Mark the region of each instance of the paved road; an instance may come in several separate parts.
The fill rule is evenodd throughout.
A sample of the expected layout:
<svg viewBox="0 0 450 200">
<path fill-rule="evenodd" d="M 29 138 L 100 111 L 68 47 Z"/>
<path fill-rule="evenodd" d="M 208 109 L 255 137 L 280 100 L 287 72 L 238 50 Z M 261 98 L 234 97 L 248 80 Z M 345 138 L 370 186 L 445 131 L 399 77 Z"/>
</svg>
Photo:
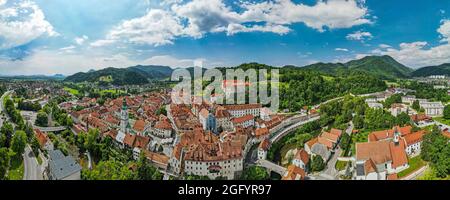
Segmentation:
<svg viewBox="0 0 450 200">
<path fill-rule="evenodd" d="M 337 149 L 336 149 L 334 154 L 333 154 L 331 158 L 328 162 L 326 168 L 320 175 L 320 176 L 325 177 L 328 179 L 335 180 L 339 179 L 338 178 L 338 172 L 335 167 L 337 160 L 337 159 L 341 153 L 341 149 L 339 148 Z"/>
<path fill-rule="evenodd" d="M 42 174 L 41 171 L 41 167 L 39 166 L 35 156 L 31 149 L 29 145 L 27 145 L 25 149 L 24 156 L 23 154 L 24 160 L 24 175 L 23 179 L 26 180 L 43 180 Z"/>
<path fill-rule="evenodd" d="M 426 165 L 422 167 L 414 172 L 403 178 L 400 179 L 402 180 L 415 180 L 419 177 L 422 176 L 428 167 L 428 165 Z"/>
<path fill-rule="evenodd" d="M 278 141 L 285 136 L 291 132 L 296 130 L 299 127 L 310 122 L 315 121 L 320 119 L 320 116 L 315 116 L 313 117 L 309 117 L 305 120 L 303 120 L 285 128 L 284 127 L 282 131 L 278 131 L 278 133 L 270 138 L 271 143 L 277 142 Z"/>
</svg>

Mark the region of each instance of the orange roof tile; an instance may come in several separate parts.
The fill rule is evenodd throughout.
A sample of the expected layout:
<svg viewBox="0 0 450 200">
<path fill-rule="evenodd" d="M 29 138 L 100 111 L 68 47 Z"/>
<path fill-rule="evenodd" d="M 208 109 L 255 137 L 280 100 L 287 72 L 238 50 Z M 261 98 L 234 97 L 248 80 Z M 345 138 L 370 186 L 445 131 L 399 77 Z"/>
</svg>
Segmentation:
<svg viewBox="0 0 450 200">
<path fill-rule="evenodd" d="M 236 124 L 239 124 L 244 122 L 249 121 L 254 119 L 254 116 L 252 115 L 246 115 L 244 116 L 232 119 L 232 122 Z"/>
<path fill-rule="evenodd" d="M 304 180 L 306 174 L 304 170 L 294 165 L 289 165 L 291 166 L 288 166 L 286 174 L 282 177 L 282 180 Z"/>
<path fill-rule="evenodd" d="M 265 151 L 267 151 L 269 149 L 270 145 L 270 141 L 267 139 L 265 139 L 260 143 L 259 148 L 260 149 L 261 149 Z"/>
<path fill-rule="evenodd" d="M 422 131 L 415 132 L 411 134 L 409 134 L 405 136 L 404 137 L 405 141 L 407 145 L 408 146 L 422 141 L 422 137 L 425 135 L 425 131 L 424 130 L 420 130 Z"/>
<path fill-rule="evenodd" d="M 139 120 L 137 120 L 134 125 L 133 128 L 135 130 L 139 132 L 140 132 L 144 131 L 145 127 L 145 121 L 141 119 Z"/>
<path fill-rule="evenodd" d="M 300 160 L 306 165 L 309 161 L 309 157 L 307 152 L 303 149 L 302 149 L 298 151 L 297 152 L 294 158 Z"/>
<path fill-rule="evenodd" d="M 255 131 L 255 136 L 257 137 L 264 136 L 268 134 L 269 134 L 269 129 L 266 127 L 262 128 L 257 128 Z"/>
</svg>

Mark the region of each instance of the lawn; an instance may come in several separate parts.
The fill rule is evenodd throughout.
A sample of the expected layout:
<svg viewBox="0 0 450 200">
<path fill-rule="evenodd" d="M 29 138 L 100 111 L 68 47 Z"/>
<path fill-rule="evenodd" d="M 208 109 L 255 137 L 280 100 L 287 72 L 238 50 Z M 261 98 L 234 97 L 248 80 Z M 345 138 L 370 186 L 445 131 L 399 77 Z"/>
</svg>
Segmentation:
<svg viewBox="0 0 450 200">
<path fill-rule="evenodd" d="M 41 157 L 38 155 L 37 154 L 36 159 L 39 165 L 42 165 L 42 161 L 43 162 Z"/>
<path fill-rule="evenodd" d="M 409 158 L 409 168 L 408 168 L 404 170 L 397 174 L 399 178 L 404 177 L 410 174 L 424 166 L 425 166 L 425 162 L 419 157 L 421 156 L 415 156 L 417 157 Z"/>
<path fill-rule="evenodd" d="M 348 162 L 344 161 L 339 161 L 339 159 L 336 163 L 335 168 L 339 171 L 345 170 L 346 166 Z"/>
<path fill-rule="evenodd" d="M 65 90 L 73 95 L 78 95 L 79 93 L 79 91 L 75 89 L 67 87 L 64 87 L 64 91 Z"/>
<path fill-rule="evenodd" d="M 359 143 L 368 142 L 368 136 L 370 132 L 371 131 L 361 131 L 361 132 L 354 134 L 352 134 L 352 140 L 351 149 L 352 155 L 355 155 L 356 153 L 356 143 Z"/>
<path fill-rule="evenodd" d="M 417 180 L 450 180 L 450 175 L 444 178 L 441 178 L 436 176 L 436 172 L 431 168 L 429 168 L 431 167 L 427 168 L 423 175 L 417 178 Z"/>
<path fill-rule="evenodd" d="M 446 119 L 445 119 L 442 117 L 437 117 L 432 119 L 443 124 L 448 125 L 450 126 L 450 120 Z"/>
<path fill-rule="evenodd" d="M 8 179 L 11 180 L 22 180 L 24 175 L 24 168 L 23 159 L 21 155 L 19 158 L 13 158 L 11 161 L 11 165 L 8 174 Z"/>
</svg>

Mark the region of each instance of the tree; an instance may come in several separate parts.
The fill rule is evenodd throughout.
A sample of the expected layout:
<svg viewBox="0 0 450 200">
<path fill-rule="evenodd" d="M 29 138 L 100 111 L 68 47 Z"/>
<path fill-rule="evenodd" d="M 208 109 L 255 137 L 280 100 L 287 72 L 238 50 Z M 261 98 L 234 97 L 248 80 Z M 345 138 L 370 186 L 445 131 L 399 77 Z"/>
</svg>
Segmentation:
<svg viewBox="0 0 450 200">
<path fill-rule="evenodd" d="M 314 156 L 312 157 L 311 166 L 311 170 L 314 172 L 318 171 L 322 171 L 325 167 L 325 164 L 323 159 L 321 158 L 323 157 L 318 156 Z"/>
<path fill-rule="evenodd" d="M 40 145 L 38 140 L 35 135 L 32 135 L 31 138 L 31 143 L 30 141 L 31 147 L 35 156 L 38 156 L 39 154 Z"/>
<path fill-rule="evenodd" d="M 88 150 L 91 154 L 97 158 L 99 158 L 101 155 L 99 142 L 99 138 L 100 134 L 98 130 L 99 129 L 89 129 L 88 134 L 87 132 L 85 143 L 84 145 L 86 150 Z"/>
<path fill-rule="evenodd" d="M 7 171 L 10 166 L 10 158 L 9 151 L 8 149 L 3 147 L 4 148 L 0 148 L 0 180 L 5 180 Z"/>
<path fill-rule="evenodd" d="M 413 102 L 412 107 L 414 110 L 419 111 L 420 111 L 421 107 L 420 108 L 420 104 L 418 100 L 417 100 Z"/>
<path fill-rule="evenodd" d="M 20 157 L 23 153 L 27 142 L 27 137 L 25 132 L 23 131 L 16 131 L 16 132 L 13 137 L 11 143 L 11 149 L 15 154 L 16 152 L 16 156 Z"/>
<path fill-rule="evenodd" d="M 392 104 L 397 103 L 401 103 L 402 101 L 401 94 L 395 94 L 389 97 L 384 101 L 384 105 L 382 105 L 386 108 L 390 108 Z"/>
<path fill-rule="evenodd" d="M 162 174 L 154 167 L 149 164 L 145 155 L 142 151 L 139 158 L 139 159 L 137 163 L 137 175 L 136 179 L 141 180 L 161 180 L 162 178 Z"/>
<path fill-rule="evenodd" d="M 360 115 L 356 115 L 353 120 L 353 123 L 356 129 L 360 129 L 364 128 L 364 117 Z"/>
<path fill-rule="evenodd" d="M 446 105 L 444 109 L 444 118 L 446 119 L 450 119 L 450 105 Z"/>
<path fill-rule="evenodd" d="M 423 135 L 423 140 L 421 148 L 421 157 L 422 159 L 431 163 L 431 166 L 436 174 L 436 176 L 442 178 L 447 177 L 450 173 L 450 157 L 447 155 L 450 155 L 450 147 L 448 144 L 448 139 L 440 133 L 439 127 L 435 126 L 430 134 Z"/>
<path fill-rule="evenodd" d="M 241 178 L 243 180 L 267 180 L 270 178 L 265 168 L 257 166 L 253 166 L 244 170 L 244 171 Z"/>
<path fill-rule="evenodd" d="M 130 169 L 127 164 L 123 164 L 118 161 L 114 160 L 109 160 L 107 161 L 100 161 L 93 170 L 87 170 L 89 169 L 82 170 L 82 179 L 87 180 L 132 180 L 136 177 L 135 173 L 131 170 Z"/>
<path fill-rule="evenodd" d="M 48 125 L 48 117 L 46 113 L 44 112 L 39 112 L 38 114 L 35 122 L 36 126 L 47 127 Z"/>
<path fill-rule="evenodd" d="M 411 120 L 408 114 L 404 112 L 400 113 L 397 117 L 397 124 L 401 126 L 403 126 L 410 123 Z"/>
<path fill-rule="evenodd" d="M 14 132 L 14 130 L 13 125 L 6 121 L 4 121 L 2 126 L 0 130 L 0 147 L 4 147 L 9 148 L 11 143 L 12 136 Z"/>
</svg>

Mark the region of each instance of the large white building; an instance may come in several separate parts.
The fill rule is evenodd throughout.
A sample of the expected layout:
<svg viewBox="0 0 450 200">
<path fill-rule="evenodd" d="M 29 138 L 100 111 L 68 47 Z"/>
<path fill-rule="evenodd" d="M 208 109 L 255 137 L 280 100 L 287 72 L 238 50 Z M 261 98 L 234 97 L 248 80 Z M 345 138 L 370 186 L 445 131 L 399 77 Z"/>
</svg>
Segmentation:
<svg viewBox="0 0 450 200">
<path fill-rule="evenodd" d="M 425 114 L 431 117 L 438 117 L 443 116 L 444 108 L 444 104 L 443 106 L 442 102 L 421 102 L 419 106 L 425 110 Z"/>
<path fill-rule="evenodd" d="M 240 117 L 247 115 L 252 115 L 256 117 L 259 117 L 260 115 L 260 111 L 262 107 L 261 104 L 240 104 L 238 105 L 224 105 L 225 109 L 235 118 Z"/>
</svg>

